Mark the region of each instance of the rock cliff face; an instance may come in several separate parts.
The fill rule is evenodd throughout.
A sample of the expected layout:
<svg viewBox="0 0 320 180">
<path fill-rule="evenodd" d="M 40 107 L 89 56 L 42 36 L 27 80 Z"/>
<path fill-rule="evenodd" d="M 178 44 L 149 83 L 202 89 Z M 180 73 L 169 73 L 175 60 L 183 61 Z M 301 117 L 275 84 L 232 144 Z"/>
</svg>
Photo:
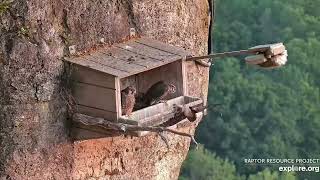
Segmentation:
<svg viewBox="0 0 320 180">
<path fill-rule="evenodd" d="M 93 47 L 103 37 L 108 44 L 120 41 L 128 36 L 130 28 L 135 28 L 139 35 L 143 35 L 189 49 L 195 54 L 206 54 L 207 50 L 209 19 L 208 4 L 207 0 L 171 0 L 165 1 L 155 0 L 20 0 L 12 1 L 0 1 L 0 139 L 0 179 L 177 179 L 181 165 L 188 151 L 190 139 L 166 133 L 171 149 L 167 149 L 160 137 L 155 135 L 139 138 L 122 136 L 113 138 L 106 138 L 73 143 L 69 136 L 69 124 L 65 98 L 62 92 L 63 58 L 67 53 L 68 46 L 76 45 L 78 51 L 84 51 Z M 208 68 L 199 67 L 190 61 L 188 69 L 188 76 L 189 94 L 207 98 Z M 189 124 L 179 129 L 186 132 L 194 132 L 196 124 Z"/>
</svg>

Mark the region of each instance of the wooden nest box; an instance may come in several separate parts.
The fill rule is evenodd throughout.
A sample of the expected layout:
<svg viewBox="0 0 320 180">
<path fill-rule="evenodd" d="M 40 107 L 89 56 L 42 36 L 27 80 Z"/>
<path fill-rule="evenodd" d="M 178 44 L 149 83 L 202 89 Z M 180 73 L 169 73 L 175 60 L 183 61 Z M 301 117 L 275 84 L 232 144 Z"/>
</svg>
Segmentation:
<svg viewBox="0 0 320 180">
<path fill-rule="evenodd" d="M 79 113 L 94 117 L 102 118 L 107 121 L 144 126 L 158 126 L 170 119 L 168 114 L 172 113 L 173 104 L 184 105 L 197 105 L 202 103 L 202 99 L 186 96 L 188 89 L 186 83 L 186 66 L 185 57 L 189 55 L 187 51 L 164 43 L 146 38 L 139 38 L 105 48 L 101 48 L 87 55 L 65 58 L 65 61 L 71 63 L 72 75 L 72 92 L 76 105 L 75 110 Z M 121 109 L 121 91 L 129 86 L 134 86 L 138 94 L 146 92 L 151 86 L 160 81 L 176 85 L 176 91 L 167 97 L 167 103 L 160 103 L 135 111 L 129 116 L 124 116 Z M 76 127 L 85 131 L 91 130 L 82 125 Z"/>
</svg>

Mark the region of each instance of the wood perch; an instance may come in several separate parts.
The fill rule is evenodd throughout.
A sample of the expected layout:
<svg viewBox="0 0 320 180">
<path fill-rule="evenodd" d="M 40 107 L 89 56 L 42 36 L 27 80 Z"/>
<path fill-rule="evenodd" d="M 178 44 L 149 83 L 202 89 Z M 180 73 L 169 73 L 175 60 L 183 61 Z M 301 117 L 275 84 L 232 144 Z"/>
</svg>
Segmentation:
<svg viewBox="0 0 320 180">
<path fill-rule="evenodd" d="M 156 132 L 159 133 L 164 132 L 168 132 L 182 136 L 189 137 L 190 137 L 192 142 L 196 144 L 196 147 L 198 144 L 193 135 L 186 133 L 177 131 L 166 127 L 152 126 L 143 126 L 126 124 L 115 122 L 111 122 L 106 120 L 102 118 L 98 118 L 89 116 L 82 114 L 77 113 L 73 115 L 73 121 L 89 126 L 96 126 L 109 130 L 114 130 L 119 131 L 123 133 L 127 132 L 144 131 Z"/>
</svg>

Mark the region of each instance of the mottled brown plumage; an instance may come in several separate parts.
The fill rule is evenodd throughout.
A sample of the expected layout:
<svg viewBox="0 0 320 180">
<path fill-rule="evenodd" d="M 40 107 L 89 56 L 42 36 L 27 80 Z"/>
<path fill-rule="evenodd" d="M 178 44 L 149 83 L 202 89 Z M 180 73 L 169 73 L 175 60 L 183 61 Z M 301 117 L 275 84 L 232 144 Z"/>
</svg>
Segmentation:
<svg viewBox="0 0 320 180">
<path fill-rule="evenodd" d="M 197 118 L 196 113 L 201 112 L 203 112 L 206 108 L 207 110 L 207 106 L 199 105 L 191 107 L 188 107 L 184 105 L 178 105 L 174 104 L 173 109 L 174 107 L 175 117 L 176 118 L 182 118 L 180 117 L 186 118 L 190 121 L 193 122 L 197 120 Z"/>
<path fill-rule="evenodd" d="M 134 107 L 133 111 L 134 109 L 134 111 L 139 110 L 146 107 L 144 99 L 145 94 L 140 92 L 137 92 L 136 96 L 135 97 L 136 101 Z"/>
<path fill-rule="evenodd" d="M 159 81 L 151 86 L 147 91 L 145 94 L 144 99 L 145 105 L 148 106 L 156 104 L 162 101 L 170 94 L 172 94 L 176 92 L 176 86 L 172 84 L 168 84 L 163 81 Z"/>
<path fill-rule="evenodd" d="M 193 122 L 197 119 L 196 114 L 197 112 L 192 109 L 191 107 L 187 107 L 184 105 L 174 105 L 175 115 L 175 116 L 179 117 L 181 116 L 188 119 L 189 121 Z"/>
<path fill-rule="evenodd" d="M 135 103 L 135 99 L 136 89 L 132 86 L 128 86 L 128 87 L 121 91 L 121 101 L 122 111 L 122 115 L 130 115 L 132 113 Z"/>
</svg>

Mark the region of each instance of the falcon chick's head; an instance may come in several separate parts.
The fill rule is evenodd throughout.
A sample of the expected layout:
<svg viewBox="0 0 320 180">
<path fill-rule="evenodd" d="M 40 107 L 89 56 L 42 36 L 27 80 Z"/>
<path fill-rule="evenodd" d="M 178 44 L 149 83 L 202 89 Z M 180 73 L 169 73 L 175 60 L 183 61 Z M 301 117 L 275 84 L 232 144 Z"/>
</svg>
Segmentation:
<svg viewBox="0 0 320 180">
<path fill-rule="evenodd" d="M 128 89 L 128 94 L 135 95 L 136 94 L 136 90 L 135 87 L 131 86 L 129 86 Z"/>
<path fill-rule="evenodd" d="M 131 86 L 129 86 L 123 90 L 122 91 L 121 93 L 125 95 L 135 95 L 136 94 L 136 90 L 135 87 Z"/>
<path fill-rule="evenodd" d="M 172 84 L 167 85 L 169 86 L 168 92 L 171 94 L 172 94 L 176 92 L 176 86 Z"/>
</svg>

